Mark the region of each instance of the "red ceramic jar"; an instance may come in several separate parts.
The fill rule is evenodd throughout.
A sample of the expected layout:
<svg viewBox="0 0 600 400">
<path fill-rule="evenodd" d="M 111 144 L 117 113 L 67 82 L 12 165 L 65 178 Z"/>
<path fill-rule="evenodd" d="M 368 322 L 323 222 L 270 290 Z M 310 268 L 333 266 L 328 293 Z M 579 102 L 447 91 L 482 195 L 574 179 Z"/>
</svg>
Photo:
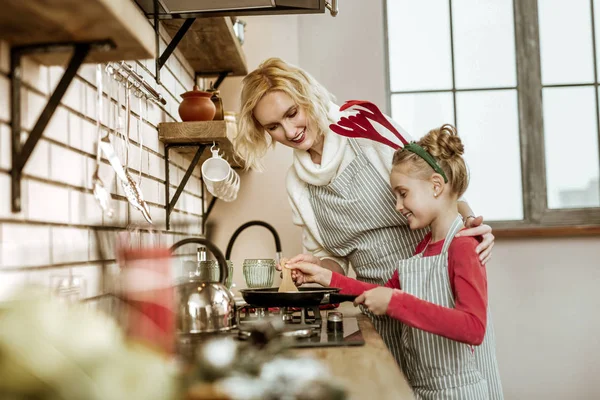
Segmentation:
<svg viewBox="0 0 600 400">
<path fill-rule="evenodd" d="M 180 104 L 178 111 L 182 121 L 208 121 L 213 120 L 216 112 L 216 108 L 214 104 L 211 100 L 212 93 L 199 90 L 198 86 L 194 86 L 193 90 L 180 95 L 184 99 Z"/>
</svg>

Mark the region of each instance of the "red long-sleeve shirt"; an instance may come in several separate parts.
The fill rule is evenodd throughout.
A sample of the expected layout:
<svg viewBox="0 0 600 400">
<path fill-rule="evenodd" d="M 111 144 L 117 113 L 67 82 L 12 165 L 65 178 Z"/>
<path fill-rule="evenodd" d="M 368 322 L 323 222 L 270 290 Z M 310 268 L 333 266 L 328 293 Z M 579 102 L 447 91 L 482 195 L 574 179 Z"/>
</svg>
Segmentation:
<svg viewBox="0 0 600 400">
<path fill-rule="evenodd" d="M 485 268 L 480 262 L 475 249 L 479 242 L 473 237 L 459 237 L 453 239 L 448 251 L 448 269 L 450 282 L 455 301 L 455 308 L 445 307 L 420 299 L 401 290 L 401 284 L 397 270 L 385 286 L 394 289 L 392 297 L 386 313 L 391 317 L 397 319 L 410 326 L 457 341 L 473 345 L 481 344 L 485 335 L 487 316 L 487 281 Z M 372 289 L 379 286 L 349 278 L 334 272 L 329 286 L 342 288 L 340 293 L 359 295 L 365 291 Z M 417 247 L 415 254 L 421 253 L 426 246 L 423 256 L 432 256 L 439 255 L 442 251 L 444 240 L 427 245 L 432 235 L 428 234 Z"/>
</svg>

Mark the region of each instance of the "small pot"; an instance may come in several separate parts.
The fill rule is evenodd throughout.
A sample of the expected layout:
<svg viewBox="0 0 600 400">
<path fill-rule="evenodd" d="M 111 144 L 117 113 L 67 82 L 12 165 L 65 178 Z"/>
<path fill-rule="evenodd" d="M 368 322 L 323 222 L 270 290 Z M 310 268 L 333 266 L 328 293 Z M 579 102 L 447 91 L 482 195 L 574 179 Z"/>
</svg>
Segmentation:
<svg viewBox="0 0 600 400">
<path fill-rule="evenodd" d="M 211 99 L 212 93 L 199 90 L 198 86 L 194 86 L 193 90 L 181 94 L 183 100 L 180 104 L 178 111 L 182 121 L 208 121 L 213 120 L 216 112 L 216 107 Z"/>
</svg>

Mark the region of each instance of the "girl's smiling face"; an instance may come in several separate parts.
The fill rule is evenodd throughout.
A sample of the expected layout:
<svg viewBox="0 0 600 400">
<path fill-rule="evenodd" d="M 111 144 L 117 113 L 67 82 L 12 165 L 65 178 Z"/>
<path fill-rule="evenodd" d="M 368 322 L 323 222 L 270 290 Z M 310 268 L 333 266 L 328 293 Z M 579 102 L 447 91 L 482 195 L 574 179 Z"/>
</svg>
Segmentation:
<svg viewBox="0 0 600 400">
<path fill-rule="evenodd" d="M 432 182 L 418 177 L 413 172 L 412 174 L 407 166 L 400 165 L 393 167 L 390 177 L 390 183 L 396 197 L 396 207 L 397 211 L 407 218 L 410 229 L 413 230 L 424 228 L 430 225 L 435 218 L 436 214 L 437 206 L 434 195 L 434 186 Z"/>
<path fill-rule="evenodd" d="M 309 127 L 309 123 L 306 112 L 301 107 L 296 104 L 290 96 L 281 91 L 273 91 L 268 93 L 259 101 L 254 109 L 253 116 L 271 137 L 275 141 L 290 147 L 302 150 L 309 150 L 316 143 L 317 133 Z"/>
</svg>

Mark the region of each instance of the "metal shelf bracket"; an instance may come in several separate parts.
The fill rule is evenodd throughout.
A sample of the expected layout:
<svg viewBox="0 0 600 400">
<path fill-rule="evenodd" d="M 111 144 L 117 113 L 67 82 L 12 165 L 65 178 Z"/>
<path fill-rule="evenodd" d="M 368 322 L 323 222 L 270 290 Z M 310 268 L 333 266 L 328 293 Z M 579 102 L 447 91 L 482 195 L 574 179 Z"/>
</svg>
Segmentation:
<svg viewBox="0 0 600 400">
<path fill-rule="evenodd" d="M 166 229 L 170 230 L 170 216 L 177 202 L 199 161 L 204 150 L 208 145 L 204 143 L 182 143 L 180 144 L 165 144 L 165 181 Z M 174 147 L 196 147 L 198 148 L 172 199 L 170 197 L 170 184 L 169 161 L 169 150 Z M 208 208 L 205 212 L 204 205 L 204 186 L 202 182 L 202 230 L 204 231 L 205 222 L 217 198 L 212 198 Z"/>
<path fill-rule="evenodd" d="M 115 47 L 111 41 L 97 41 L 99 42 L 40 44 L 11 47 L 10 75 L 11 87 L 11 123 L 12 159 L 11 182 L 12 212 L 21 212 L 21 184 L 22 172 L 36 145 L 82 63 L 91 50 L 106 51 Z M 73 50 L 73 54 L 64 73 L 29 135 L 23 144 L 21 137 L 22 128 L 21 123 L 21 89 L 22 77 L 21 58 L 26 55 L 69 51 Z"/>
<path fill-rule="evenodd" d="M 159 17 L 159 0 L 154 0 L 154 11 L 153 15 L 154 19 L 155 41 L 156 49 L 156 60 L 155 64 L 156 70 L 156 80 L 157 84 L 160 84 L 160 70 L 166 63 L 179 43 L 183 38 L 194 22 L 195 22 L 196 18 L 187 18 L 176 34 L 172 39 L 163 53 L 159 56 L 160 52 Z"/>
</svg>

